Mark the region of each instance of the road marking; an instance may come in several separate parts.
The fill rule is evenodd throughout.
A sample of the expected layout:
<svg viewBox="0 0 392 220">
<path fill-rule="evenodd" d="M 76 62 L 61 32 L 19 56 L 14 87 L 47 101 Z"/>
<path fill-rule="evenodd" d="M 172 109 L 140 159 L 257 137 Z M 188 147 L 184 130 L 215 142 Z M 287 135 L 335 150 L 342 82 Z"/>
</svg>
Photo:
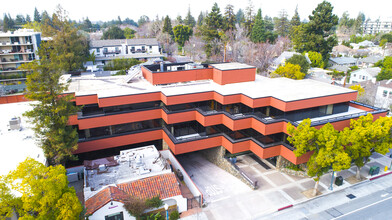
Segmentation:
<svg viewBox="0 0 392 220">
<path fill-rule="evenodd" d="M 388 193 L 384 193 L 386 194 L 382 194 L 381 197 L 385 197 L 390 194 Z"/>
<path fill-rule="evenodd" d="M 385 201 L 388 200 L 392 199 L 392 197 L 389 197 L 374 203 L 368 205 L 352 211 L 347 213 L 335 218 L 335 219 L 339 219 L 346 216 L 356 212 L 367 208 L 375 205 Z"/>
</svg>

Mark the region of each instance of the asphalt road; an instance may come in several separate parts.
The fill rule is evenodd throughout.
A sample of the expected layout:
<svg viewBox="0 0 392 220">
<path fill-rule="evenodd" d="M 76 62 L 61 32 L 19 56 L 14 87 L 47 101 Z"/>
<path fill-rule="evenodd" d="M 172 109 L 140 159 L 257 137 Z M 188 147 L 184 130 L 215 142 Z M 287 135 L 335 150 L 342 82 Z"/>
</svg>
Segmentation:
<svg viewBox="0 0 392 220">
<path fill-rule="evenodd" d="M 379 201 L 375 203 L 370 204 L 361 208 L 357 209 L 354 210 L 336 218 L 336 219 L 343 220 L 356 219 L 354 220 L 367 219 L 382 220 L 387 219 L 391 219 L 392 217 L 392 196 L 387 198 Z"/>
</svg>

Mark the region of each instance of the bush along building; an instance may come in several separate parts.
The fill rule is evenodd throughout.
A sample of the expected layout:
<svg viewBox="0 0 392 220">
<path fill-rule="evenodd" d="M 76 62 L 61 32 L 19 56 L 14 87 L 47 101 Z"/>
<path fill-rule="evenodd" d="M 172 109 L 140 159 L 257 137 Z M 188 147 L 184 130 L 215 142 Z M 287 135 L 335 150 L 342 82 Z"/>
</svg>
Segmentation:
<svg viewBox="0 0 392 220">
<path fill-rule="evenodd" d="M 140 76 L 131 75 L 123 76 L 100 77 L 84 76 L 72 78 L 68 93 L 74 94 L 76 105 L 83 107 L 80 112 L 70 118 L 70 124 L 78 128 L 79 138 L 79 147 L 74 153 L 82 160 L 99 158 L 103 155 L 115 155 L 124 149 L 153 144 L 159 149 L 169 149 L 176 155 L 223 146 L 229 154 L 251 151 L 261 158 L 282 157 L 295 164 L 301 164 L 308 160 L 310 153 L 297 158 L 293 152 L 294 148 L 288 143 L 286 127 L 289 122 L 297 126 L 303 119 L 310 118 L 314 127 L 318 128 L 330 122 L 337 130 L 349 126 L 350 120 L 369 113 L 373 114 L 375 118 L 386 115 L 387 111 L 353 101 L 358 97 L 356 91 L 311 80 L 295 80 L 284 78 L 268 78 L 256 75 L 256 68 L 245 64 L 235 63 L 207 64 L 180 63 L 141 66 Z"/>
</svg>

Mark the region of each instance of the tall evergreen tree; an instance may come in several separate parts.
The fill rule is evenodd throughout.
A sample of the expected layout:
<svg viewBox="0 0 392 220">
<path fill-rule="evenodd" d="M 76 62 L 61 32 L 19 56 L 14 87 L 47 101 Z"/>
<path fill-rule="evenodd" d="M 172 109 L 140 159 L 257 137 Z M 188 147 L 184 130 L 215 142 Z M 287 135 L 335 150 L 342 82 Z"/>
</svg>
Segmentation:
<svg viewBox="0 0 392 220">
<path fill-rule="evenodd" d="M 233 30 L 237 29 L 236 28 L 235 23 L 236 25 L 236 17 L 234 13 L 234 6 L 229 4 L 229 5 L 226 6 L 225 11 L 223 26 L 224 31 Z"/>
<path fill-rule="evenodd" d="M 103 33 L 102 38 L 103 39 L 125 39 L 124 31 L 120 28 L 117 26 L 111 26 Z"/>
<path fill-rule="evenodd" d="M 162 32 L 168 33 L 173 39 L 174 37 L 174 35 L 172 26 L 170 17 L 167 15 L 164 20 L 163 29 L 162 27 Z"/>
<path fill-rule="evenodd" d="M 176 18 L 177 23 L 179 24 L 183 24 L 183 20 L 181 16 L 182 15 L 178 15 Z"/>
<path fill-rule="evenodd" d="M 29 14 L 27 14 L 26 17 L 25 22 L 26 20 L 26 24 L 27 23 L 31 22 L 31 18 Z"/>
<path fill-rule="evenodd" d="M 253 26 L 255 22 L 254 12 L 254 8 L 253 4 L 251 0 L 249 0 L 248 7 L 246 8 L 245 15 L 245 29 L 247 33 L 248 37 L 251 33 L 253 28 Z"/>
<path fill-rule="evenodd" d="M 27 85 L 27 93 L 25 96 L 30 100 L 35 100 L 39 102 L 34 104 L 34 109 L 26 113 L 26 116 L 29 117 L 34 125 L 33 129 L 39 141 L 39 145 L 43 150 L 49 164 L 53 165 L 63 163 L 70 158 L 75 158 L 72 152 L 77 149 L 78 135 L 76 130 L 68 125 L 69 116 L 76 114 L 78 109 L 71 103 L 72 95 L 63 95 L 67 88 L 66 84 L 60 83 L 60 77 L 63 72 L 63 68 L 57 57 L 56 50 L 49 47 L 49 45 L 43 44 L 39 50 L 40 61 L 34 61 L 23 66 L 23 69 L 28 69 L 31 73 L 27 75 L 26 87 Z"/>
<path fill-rule="evenodd" d="M 34 13 L 34 21 L 37 22 L 41 22 L 41 16 L 37 9 L 38 8 L 35 8 Z"/>
<path fill-rule="evenodd" d="M 263 21 L 261 9 L 258 9 L 258 12 L 255 18 L 255 22 L 252 28 L 250 36 L 251 41 L 255 43 L 265 42 L 266 40 L 266 31 L 264 21 Z"/>
<path fill-rule="evenodd" d="M 239 9 L 237 13 L 236 14 L 236 22 L 240 25 L 242 25 L 245 21 L 245 16 L 243 11 L 241 10 L 243 9 Z"/>
<path fill-rule="evenodd" d="M 292 39 L 294 47 L 298 52 L 311 51 L 320 52 L 325 60 L 328 60 L 329 54 L 332 50 L 333 46 L 337 44 L 337 39 L 333 36 L 331 31 L 334 26 L 338 24 L 338 17 L 332 13 L 333 7 L 329 2 L 324 1 L 319 4 L 309 17 L 309 23 L 303 24 L 297 27 L 294 32 Z"/>
<path fill-rule="evenodd" d="M 223 25 L 223 18 L 221 14 L 220 9 L 217 3 L 214 3 L 214 4 L 210 13 L 209 12 L 205 19 L 205 24 L 203 25 L 202 32 L 203 38 L 206 42 L 205 47 L 205 51 L 208 58 L 212 55 L 213 50 L 214 46 L 216 49 L 216 45 L 213 45 L 212 41 L 216 39 L 220 39 L 219 31 L 222 29 Z"/>
<path fill-rule="evenodd" d="M 41 20 L 42 24 L 46 25 L 50 25 L 51 27 L 52 23 L 52 20 L 47 11 L 43 11 L 45 12 L 42 12 L 42 18 Z"/>
<path fill-rule="evenodd" d="M 15 24 L 20 25 L 22 25 L 26 23 L 26 21 L 24 17 L 25 16 L 18 14 L 20 15 L 17 15 L 15 20 Z"/>
<path fill-rule="evenodd" d="M 300 17 L 298 11 L 298 6 L 296 6 L 295 12 L 290 22 L 291 27 L 299 26 L 301 24 Z"/>
<path fill-rule="evenodd" d="M 275 23 L 276 33 L 280 36 L 287 36 L 289 33 L 290 29 L 290 25 L 289 21 L 287 17 L 288 17 L 287 13 L 285 10 L 281 10 L 279 14 L 279 16 Z"/>
<path fill-rule="evenodd" d="M 189 6 L 187 15 L 184 20 L 185 21 L 183 21 L 185 25 L 187 25 L 192 28 L 195 27 L 196 23 L 195 19 L 191 14 L 190 8 Z"/>
<path fill-rule="evenodd" d="M 204 15 L 201 11 L 200 13 L 197 20 L 197 26 L 202 26 L 203 24 L 204 19 Z"/>
<path fill-rule="evenodd" d="M 10 22 L 7 14 L 4 14 L 3 21 L 3 32 L 6 32 L 11 29 L 10 24 Z"/>
</svg>

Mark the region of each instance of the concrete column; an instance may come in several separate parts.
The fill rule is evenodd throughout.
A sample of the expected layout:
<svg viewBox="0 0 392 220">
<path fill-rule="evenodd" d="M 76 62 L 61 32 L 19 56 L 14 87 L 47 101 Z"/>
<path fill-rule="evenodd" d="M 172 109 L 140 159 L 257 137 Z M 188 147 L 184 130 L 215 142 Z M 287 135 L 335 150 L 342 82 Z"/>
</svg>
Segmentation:
<svg viewBox="0 0 392 220">
<path fill-rule="evenodd" d="M 162 150 L 168 150 L 169 148 L 168 144 L 166 143 L 164 139 L 162 139 Z"/>
</svg>

